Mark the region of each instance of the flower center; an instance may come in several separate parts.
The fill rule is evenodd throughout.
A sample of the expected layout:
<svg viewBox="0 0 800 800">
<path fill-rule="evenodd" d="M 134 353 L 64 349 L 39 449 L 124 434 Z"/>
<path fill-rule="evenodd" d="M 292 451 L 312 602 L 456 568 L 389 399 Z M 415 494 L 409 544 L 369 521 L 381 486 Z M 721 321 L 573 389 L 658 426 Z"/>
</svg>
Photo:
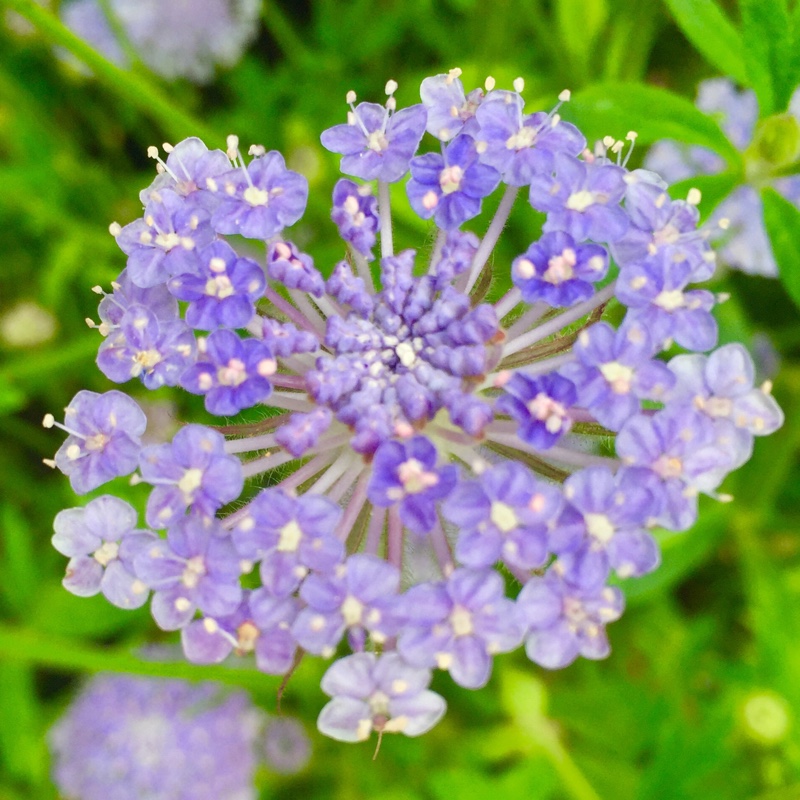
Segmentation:
<svg viewBox="0 0 800 800">
<path fill-rule="evenodd" d="M 455 165 L 446 168 L 442 170 L 439 177 L 439 181 L 443 194 L 447 195 L 455 192 L 459 190 L 463 176 L 463 171 L 461 167 Z"/>
<path fill-rule="evenodd" d="M 398 477 L 404 488 L 406 494 L 417 494 L 439 483 L 439 476 L 434 472 L 426 471 L 421 463 L 417 460 L 412 458 L 407 461 L 402 463 L 398 468 Z"/>
<path fill-rule="evenodd" d="M 235 290 L 228 275 L 218 275 L 209 279 L 206 284 L 204 290 L 206 295 L 223 299 L 234 294 Z"/>
<path fill-rule="evenodd" d="M 674 290 L 665 290 L 659 293 L 654 300 L 654 304 L 662 308 L 667 311 L 674 311 L 684 306 L 684 294 L 679 288 Z"/>
<path fill-rule="evenodd" d="M 260 189 L 254 186 L 249 186 L 243 193 L 243 199 L 251 206 L 255 207 L 268 205 L 269 197 L 269 191 Z"/>
<path fill-rule="evenodd" d="M 612 390 L 616 394 L 628 394 L 631 390 L 632 381 L 634 376 L 634 370 L 630 367 L 624 365 L 615 361 L 604 363 L 599 366 L 600 372 L 609 384 Z"/>
<path fill-rule="evenodd" d="M 505 503 L 499 501 L 495 501 L 491 503 L 490 518 L 491 522 L 503 533 L 507 533 L 515 529 L 519 525 L 519 521 L 513 509 Z"/>
<path fill-rule="evenodd" d="M 379 153 L 387 149 L 388 149 L 389 143 L 383 131 L 379 129 L 367 135 L 367 148 L 375 152 Z"/>
<path fill-rule="evenodd" d="M 520 130 L 507 139 L 505 145 L 508 150 L 519 150 L 531 147 L 536 139 L 537 133 L 536 129 L 530 126 L 523 126 Z"/>
<path fill-rule="evenodd" d="M 296 552 L 303 535 L 302 531 L 296 521 L 292 520 L 280 529 L 279 541 L 276 549 L 280 552 Z"/>
<path fill-rule="evenodd" d="M 346 625 L 350 627 L 361 624 L 364 607 L 362 603 L 355 597 L 348 595 L 343 603 L 341 607 L 341 612 Z"/>
<path fill-rule="evenodd" d="M 117 542 L 111 542 L 107 541 L 93 553 L 93 558 L 104 567 L 105 567 L 112 561 L 118 557 L 119 545 Z"/>
<path fill-rule="evenodd" d="M 586 190 L 580 190 L 569 195 L 565 206 L 567 209 L 582 212 L 597 202 L 594 192 Z"/>
<path fill-rule="evenodd" d="M 231 358 L 227 365 L 219 368 L 217 375 L 218 382 L 222 385 L 234 387 L 238 387 L 248 379 L 247 371 L 244 363 L 239 358 Z"/>
<path fill-rule="evenodd" d="M 195 588 L 200 580 L 206 573 L 205 559 L 199 555 L 189 558 L 182 575 L 181 581 L 186 588 Z"/>
<path fill-rule="evenodd" d="M 472 616 L 469 610 L 457 604 L 450 615 L 450 621 L 453 631 L 456 636 L 464 636 L 471 635 L 474 629 L 473 627 Z"/>
<path fill-rule="evenodd" d="M 111 439 L 108 435 L 101 433 L 96 433 L 85 438 L 84 442 L 84 446 L 87 451 L 94 452 L 102 450 Z"/>
<path fill-rule="evenodd" d="M 593 513 L 589 513 L 584 515 L 587 531 L 592 538 L 603 544 L 607 543 L 614 535 L 615 528 L 609 519 L 605 514 Z"/>
<path fill-rule="evenodd" d="M 564 427 L 568 417 L 566 409 L 563 405 L 552 398 L 544 392 L 539 392 L 527 405 L 528 410 L 533 417 L 541 421 L 544 421 L 546 430 L 551 433 L 557 433 Z"/>
<path fill-rule="evenodd" d="M 542 276 L 543 280 L 556 285 L 573 278 L 574 274 L 574 269 L 577 260 L 575 251 L 571 248 L 567 248 L 559 255 L 554 256 L 549 259 L 547 269 Z"/>
<path fill-rule="evenodd" d="M 194 492 L 202 485 L 203 471 L 198 468 L 190 468 L 185 471 L 183 475 L 177 483 L 179 490 L 188 498 L 187 503 L 192 500 Z"/>
</svg>

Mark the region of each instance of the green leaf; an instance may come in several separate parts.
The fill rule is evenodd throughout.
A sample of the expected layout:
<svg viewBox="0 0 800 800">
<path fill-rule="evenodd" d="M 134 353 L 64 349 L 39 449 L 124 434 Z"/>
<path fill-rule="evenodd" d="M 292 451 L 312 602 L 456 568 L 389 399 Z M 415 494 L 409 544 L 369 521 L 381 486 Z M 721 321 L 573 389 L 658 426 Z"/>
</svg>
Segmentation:
<svg viewBox="0 0 800 800">
<path fill-rule="evenodd" d="M 38 706 L 35 690 L 33 671 L 29 667 L 13 664 L 4 664 L 0 672 L 0 716 L 5 722 L 0 728 L 0 756 L 7 772 L 21 780 L 41 781 L 45 774 L 44 744 L 39 727 Z"/>
<path fill-rule="evenodd" d="M 589 60 L 595 49 L 593 45 L 606 23 L 609 11 L 606 0 L 558 0 L 555 6 L 555 14 L 560 33 L 561 44 L 568 53 L 571 61 L 584 75 L 589 65 Z"/>
<path fill-rule="evenodd" d="M 740 5 L 742 22 L 743 50 L 749 81 L 758 98 L 761 117 L 786 109 L 793 87 L 789 63 L 792 56 L 792 28 L 786 0 L 741 0 Z"/>
<path fill-rule="evenodd" d="M 800 307 L 800 210 L 769 186 L 762 191 L 762 199 L 764 210 L 764 223 L 771 242 L 775 260 L 778 265 L 780 278 L 787 291 L 796 304 Z"/>
<path fill-rule="evenodd" d="M 742 37 L 726 15 L 713 0 L 666 0 L 675 21 L 686 37 L 709 62 L 723 73 L 729 75 L 741 84 L 747 85 L 747 72 L 743 58 L 743 48 Z"/>
<path fill-rule="evenodd" d="M 739 166 L 740 155 L 713 119 L 697 109 L 692 102 L 663 88 L 623 82 L 597 83 L 577 93 L 570 102 L 562 107 L 563 118 L 580 126 L 590 143 L 609 135 L 622 139 L 629 130 L 637 131 L 639 143 L 651 143 L 660 139 L 673 139 L 683 143 L 705 145 L 725 157 L 731 167 Z"/>
</svg>

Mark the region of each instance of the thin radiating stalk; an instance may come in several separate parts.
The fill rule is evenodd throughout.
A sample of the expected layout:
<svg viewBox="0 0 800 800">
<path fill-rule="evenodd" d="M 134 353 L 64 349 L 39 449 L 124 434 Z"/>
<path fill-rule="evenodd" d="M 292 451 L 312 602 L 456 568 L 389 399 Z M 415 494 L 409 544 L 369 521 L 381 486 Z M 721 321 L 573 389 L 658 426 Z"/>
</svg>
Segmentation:
<svg viewBox="0 0 800 800">
<path fill-rule="evenodd" d="M 370 475 L 368 471 L 363 471 L 360 476 L 342 517 L 337 527 L 336 532 L 337 537 L 342 541 L 346 541 L 367 499 L 367 489 Z"/>
<path fill-rule="evenodd" d="M 267 285 L 264 295 L 274 306 L 296 325 L 301 329 L 310 332 L 316 336 L 319 336 L 319 332 L 314 328 L 311 322 L 290 303 L 279 294 L 272 286 Z"/>
<path fill-rule="evenodd" d="M 291 453 L 281 450 L 247 462 L 242 465 L 242 471 L 244 478 L 252 477 L 261 473 L 266 472 L 296 459 Z"/>
<path fill-rule="evenodd" d="M 366 554 L 377 555 L 379 550 L 381 541 L 386 523 L 386 510 L 382 508 L 373 507 L 371 516 L 368 527 L 364 551 Z"/>
<path fill-rule="evenodd" d="M 574 360 L 575 356 L 572 352 L 568 352 L 532 363 L 522 371 L 524 375 L 531 377 L 542 374 L 546 374 L 555 370 Z M 508 374 L 507 370 L 502 369 L 497 372 L 489 374 L 485 381 L 478 387 L 478 391 L 489 388 L 496 387 L 495 380 L 504 373 Z"/>
<path fill-rule="evenodd" d="M 402 571 L 402 565 L 403 525 L 400 519 L 398 507 L 396 505 L 389 508 L 388 515 L 387 554 L 387 560 L 397 568 Z"/>
<path fill-rule="evenodd" d="M 334 502 L 340 502 L 342 499 L 352 487 L 357 478 L 361 475 L 365 468 L 364 464 L 359 456 L 349 468 L 329 490 L 326 494 L 328 498 Z"/>
<path fill-rule="evenodd" d="M 229 454 L 233 454 L 257 451 L 277 446 L 276 435 L 272 433 L 240 439 L 226 440 L 225 445 L 225 452 Z"/>
<path fill-rule="evenodd" d="M 522 299 L 521 291 L 517 287 L 513 287 L 499 300 L 494 305 L 494 307 L 498 320 L 502 320 Z"/>
<path fill-rule="evenodd" d="M 446 538 L 443 528 L 438 518 L 430 534 L 432 547 L 443 577 L 447 578 L 451 574 L 454 569 L 454 564 L 452 554 L 449 543 Z"/>
<path fill-rule="evenodd" d="M 528 330 L 531 326 L 537 322 L 546 314 L 550 307 L 547 303 L 539 301 L 529 307 L 506 331 L 507 340 L 511 340 Z"/>
<path fill-rule="evenodd" d="M 568 466 L 584 467 L 591 466 L 604 466 L 614 471 L 621 466 L 621 462 L 617 459 L 585 453 L 560 446 L 555 445 L 543 451 L 539 450 L 524 442 L 516 436 L 512 434 L 501 433 L 487 430 L 487 436 L 489 440 L 520 451 L 532 454 L 541 459 L 545 458 Z"/>
<path fill-rule="evenodd" d="M 325 320 L 320 312 L 311 302 L 306 294 L 298 290 L 290 290 L 290 295 L 294 302 L 313 328 L 314 333 L 321 339 L 325 337 Z"/>
<path fill-rule="evenodd" d="M 600 291 L 587 301 L 583 302 L 556 316 L 525 334 L 506 342 L 503 347 L 503 356 L 506 357 L 561 331 L 565 326 L 579 320 L 596 308 L 609 300 L 614 294 L 616 280 Z"/>
<path fill-rule="evenodd" d="M 301 412 L 309 412 L 313 410 L 317 407 L 309 401 L 305 393 L 293 393 L 273 391 L 265 403 L 272 407 Z"/>
<path fill-rule="evenodd" d="M 308 493 L 323 494 L 335 484 L 337 480 L 353 466 L 354 460 L 350 453 L 345 453 L 340 456 L 320 477 L 317 481 L 308 488 Z"/>
<path fill-rule="evenodd" d="M 366 291 L 370 294 L 375 294 L 375 286 L 369 263 L 364 256 L 351 245 L 349 248 L 350 257 L 355 265 L 357 274 L 364 282 Z"/>
<path fill-rule="evenodd" d="M 520 187 L 508 186 L 501 200 L 496 213 L 488 229 L 475 254 L 466 282 L 465 289 L 467 293 L 472 289 L 497 242 L 507 221 Z"/>
<path fill-rule="evenodd" d="M 286 478 L 280 482 L 279 487 L 287 491 L 291 491 L 296 489 L 303 483 L 318 474 L 334 460 L 336 456 L 335 450 L 330 450 L 317 455 Z"/>
<path fill-rule="evenodd" d="M 306 386 L 305 377 L 301 375 L 296 375 L 284 373 L 275 373 L 269 377 L 270 383 L 274 386 L 290 389 L 301 390 L 305 390 Z"/>
<path fill-rule="evenodd" d="M 380 224 L 381 254 L 383 258 L 388 257 L 393 255 L 393 239 L 390 200 L 390 184 L 384 181 L 378 181 L 378 200 Z"/>
</svg>

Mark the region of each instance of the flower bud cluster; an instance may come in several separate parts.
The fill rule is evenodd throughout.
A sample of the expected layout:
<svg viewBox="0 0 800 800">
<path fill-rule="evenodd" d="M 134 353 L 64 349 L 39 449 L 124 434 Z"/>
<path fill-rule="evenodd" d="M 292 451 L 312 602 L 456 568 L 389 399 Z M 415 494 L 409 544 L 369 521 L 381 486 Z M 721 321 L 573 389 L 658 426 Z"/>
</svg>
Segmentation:
<svg viewBox="0 0 800 800">
<path fill-rule="evenodd" d="M 754 437 L 776 431 L 783 417 L 767 386 L 755 387 L 752 360 L 737 343 L 718 348 L 713 293 L 692 286 L 712 276 L 715 256 L 697 227 L 696 191 L 687 201 L 672 199 L 658 174 L 626 168 L 625 142 L 608 138 L 589 150 L 581 133 L 553 111 L 525 113 L 521 79 L 512 90 L 465 91 L 456 70 L 423 80 L 420 104 L 397 111 L 392 80 L 385 105 L 359 103 L 350 92 L 348 121 L 322 133 L 324 147 L 341 154 L 345 175 L 333 190 L 333 214 L 347 257 L 322 271 L 283 232 L 304 214 L 308 186 L 277 154 L 255 146 L 246 165 L 232 136 L 226 152 L 209 150 L 196 138 L 168 148 L 153 185 L 143 192 L 144 218 L 112 230 L 129 262 L 100 306 L 100 368 L 113 382 L 139 378 L 148 389 L 170 384 L 204 396 L 207 411 L 223 417 L 260 405 L 278 409 L 272 417 L 225 429 L 187 423 L 169 443 L 141 446 L 144 418 L 127 394 L 80 392 L 66 411 L 67 439 L 54 460 L 81 494 L 137 469 L 136 480 L 152 486 L 141 531 L 132 508 L 108 495 L 58 515 L 54 543 L 70 560 L 64 585 L 80 595 L 101 592 L 122 608 L 143 605 L 152 591 L 152 615 L 163 630 L 179 630 L 187 659 L 204 664 L 252 653 L 259 670 L 285 675 L 303 652 L 334 658 L 321 686 L 332 699 L 318 718 L 321 731 L 343 741 L 363 740 L 373 731 L 420 735 L 438 722 L 445 702 L 427 688 L 433 669 L 447 670 L 458 685 L 478 689 L 489 680 L 494 656 L 523 645 L 531 660 L 551 670 L 610 652 L 605 627 L 623 613 L 623 595 L 613 580 L 650 573 L 660 562 L 653 529 L 687 530 L 696 519 L 699 493 L 714 496 L 725 475 L 749 459 Z M 505 296 L 485 303 L 490 259 L 521 186 L 544 233 L 511 263 Z M 411 207 L 439 230 L 428 266 L 421 268 L 412 249 L 394 253 L 388 184 L 411 174 L 406 186 Z M 460 228 L 501 183 L 505 191 L 482 239 Z M 266 242 L 264 264 L 236 253 L 229 234 Z M 599 318 L 612 300 L 626 308 L 618 328 Z M 441 140 L 441 152 L 416 155 L 425 131 Z M 369 268 L 380 240 L 379 274 Z"/>
</svg>

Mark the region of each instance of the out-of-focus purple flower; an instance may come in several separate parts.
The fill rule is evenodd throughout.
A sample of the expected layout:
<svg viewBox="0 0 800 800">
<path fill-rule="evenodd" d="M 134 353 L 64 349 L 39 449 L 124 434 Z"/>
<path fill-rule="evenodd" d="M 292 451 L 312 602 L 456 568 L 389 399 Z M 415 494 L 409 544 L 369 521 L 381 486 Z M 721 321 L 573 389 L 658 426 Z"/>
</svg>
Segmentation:
<svg viewBox="0 0 800 800">
<path fill-rule="evenodd" d="M 512 262 L 512 281 L 522 292 L 523 299 L 528 303 L 543 301 L 552 307 L 569 306 L 589 299 L 595 291 L 593 284 L 604 278 L 608 268 L 608 256 L 604 248 L 591 244 L 580 245 L 568 234 L 561 230 L 544 234 L 540 240 L 531 244 L 527 251 Z"/>
<path fill-rule="evenodd" d="M 178 275 L 167 282 L 171 294 L 178 299 L 189 302 L 185 317 L 188 324 L 194 329 L 213 330 L 218 327 L 229 328 L 244 328 L 255 315 L 255 303 L 263 294 L 265 287 L 265 279 L 263 271 L 257 263 L 247 258 L 240 258 L 230 245 L 222 241 L 215 241 L 199 254 L 199 267 L 195 273 Z"/>
<path fill-rule="evenodd" d="M 242 600 L 242 591 L 239 581 L 241 570 L 239 558 L 230 539 L 213 518 L 194 515 L 179 520 L 169 528 L 166 540 L 157 539 L 135 557 L 135 573 L 154 590 L 151 608 L 155 621 L 163 630 L 176 630 L 188 624 L 198 609 L 210 617 L 232 615 Z"/>
<path fill-rule="evenodd" d="M 416 151 L 425 130 L 427 114 L 424 105 L 416 105 L 392 113 L 390 108 L 373 103 L 361 103 L 348 113 L 348 123 L 334 126 L 324 131 L 321 136 L 322 145 L 332 152 L 342 154 L 341 169 L 342 173 L 366 180 L 378 180 L 391 183 L 400 180 L 408 170 L 409 162 Z"/>
<path fill-rule="evenodd" d="M 312 748 L 311 742 L 302 725 L 298 720 L 288 717 L 278 717 L 269 720 L 264 734 L 263 751 L 267 767 L 273 772 L 283 775 L 295 774 L 303 770 L 310 760 Z"/>
<path fill-rule="evenodd" d="M 308 185 L 305 177 L 287 168 L 283 157 L 278 151 L 271 151 L 262 156 L 256 157 L 246 166 L 234 169 L 214 180 L 210 188 L 218 192 L 221 200 L 211 219 L 214 230 L 223 234 L 238 234 L 246 238 L 266 240 L 298 221 L 305 211 L 308 194 Z"/>
<path fill-rule="evenodd" d="M 139 458 L 142 479 L 154 486 L 147 503 L 147 522 L 153 528 L 169 527 L 189 507 L 199 514 L 212 517 L 221 506 L 239 496 L 243 487 L 242 467 L 238 459 L 225 453 L 224 436 L 202 425 L 190 424 L 183 427 L 175 436 L 171 444 L 152 445 L 143 449 Z"/>
<path fill-rule="evenodd" d="M 554 173 L 533 176 L 530 186 L 530 203 L 537 210 L 547 212 L 547 220 L 542 228 L 546 232 L 563 230 L 579 242 L 589 239 L 599 242 L 613 242 L 622 237 L 630 225 L 628 217 L 619 205 L 625 192 L 625 172 L 621 167 L 608 163 L 588 163 L 559 152 L 554 155 Z"/>
<path fill-rule="evenodd" d="M 232 416 L 247 408 L 266 401 L 272 389 L 269 378 L 277 370 L 277 363 L 269 347 L 261 341 L 250 338 L 243 340 L 234 332 L 226 329 L 215 330 L 206 340 L 202 341 L 197 364 L 182 374 L 181 385 L 189 392 L 205 395 L 205 407 L 211 413 L 220 416 Z"/>
<path fill-rule="evenodd" d="M 372 194 L 370 185 L 359 185 L 347 179 L 341 179 L 334 185 L 332 219 L 339 229 L 339 235 L 370 261 L 374 258 L 372 251 L 376 241 L 376 234 L 380 226 L 376 199 Z"/>
<path fill-rule="evenodd" d="M 445 582 L 434 584 L 421 583 L 410 588 L 403 597 L 401 607 L 404 623 L 398 638 L 398 652 L 409 664 L 447 669 L 456 683 L 467 688 L 480 688 L 488 682 L 491 672 L 493 655 L 515 649 L 521 642 L 523 629 L 518 620 L 513 601 L 506 598 L 503 580 L 499 573 L 489 569 L 479 570 L 463 568 L 454 571 Z"/>
<path fill-rule="evenodd" d="M 155 535 L 148 531 L 135 529 L 137 522 L 137 512 L 125 501 L 110 495 L 104 495 L 91 501 L 85 507 L 63 510 L 55 517 L 52 543 L 57 550 L 70 558 L 63 584 L 73 594 L 84 597 L 93 596 L 100 592 L 113 604 L 122 608 L 137 608 L 146 602 L 150 589 L 135 573 L 133 563 L 136 555 L 156 541 Z"/>
<path fill-rule="evenodd" d="M 492 193 L 500 183 L 500 174 L 492 167 L 479 161 L 479 156 L 474 139 L 463 133 L 447 145 L 442 154 L 430 153 L 411 159 L 410 166 L 412 178 L 408 181 L 406 188 L 411 206 L 423 220 L 434 217 L 437 226 L 445 230 L 452 230 L 480 213 L 482 199 Z"/>
<path fill-rule="evenodd" d="M 129 474 L 136 468 L 143 435 L 147 422 L 144 414 L 134 400 L 121 392 L 114 390 L 103 394 L 82 390 L 66 406 L 64 426 L 55 422 L 51 415 L 46 415 L 44 423 L 46 427 L 56 426 L 64 429 L 69 435 L 54 457 L 55 466 L 68 476 L 73 490 L 79 494 L 87 493 L 115 477 Z"/>
<path fill-rule="evenodd" d="M 528 632 L 525 644 L 526 653 L 531 660 L 548 669 L 564 668 L 579 656 L 592 659 L 604 659 L 610 651 L 605 629 L 606 624 L 619 618 L 623 609 L 623 597 L 619 588 L 604 586 L 585 589 L 565 580 L 554 567 L 542 577 L 533 577 L 524 586 L 517 600 L 517 607 Z"/>
<path fill-rule="evenodd" d="M 373 475 L 368 486 L 368 495 L 371 502 L 378 507 L 386 507 L 399 504 L 400 520 L 411 530 L 417 533 L 425 533 L 431 530 L 436 521 L 436 503 L 448 495 L 455 485 L 458 473 L 454 465 L 437 467 L 437 450 L 425 436 L 415 436 L 407 442 L 390 441 L 383 444 L 376 451 L 373 462 Z"/>
<path fill-rule="evenodd" d="M 374 729 L 379 733 L 402 733 L 408 736 L 419 736 L 431 729 L 442 717 L 446 709 L 445 701 L 441 696 L 427 689 L 432 675 L 428 669 L 409 666 L 395 653 L 387 653 L 379 657 L 372 653 L 357 653 L 336 661 L 323 676 L 321 685 L 324 692 L 333 698 L 321 711 L 317 725 L 322 733 L 339 741 L 354 742 L 367 740 Z"/>
<path fill-rule="evenodd" d="M 246 693 L 222 688 L 218 684 L 101 674 L 91 679 L 48 733 L 48 743 L 54 759 L 53 779 L 63 796 L 91 800 L 217 800 L 256 800 L 255 773 L 257 762 L 257 748 L 263 720 Z"/>
</svg>

